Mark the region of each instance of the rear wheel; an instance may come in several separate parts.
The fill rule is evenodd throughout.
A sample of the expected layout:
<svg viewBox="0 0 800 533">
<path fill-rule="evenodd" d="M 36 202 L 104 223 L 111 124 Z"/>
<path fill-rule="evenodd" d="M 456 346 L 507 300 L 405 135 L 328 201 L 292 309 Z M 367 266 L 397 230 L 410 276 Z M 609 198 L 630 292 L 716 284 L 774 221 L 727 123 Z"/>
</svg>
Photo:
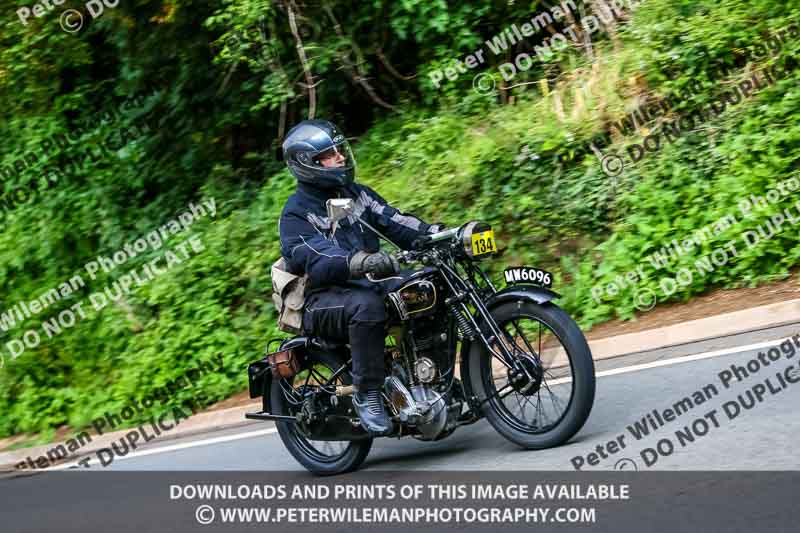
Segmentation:
<svg viewBox="0 0 800 533">
<path fill-rule="evenodd" d="M 575 322 L 562 310 L 552 303 L 540 304 L 516 301 L 498 305 L 491 313 L 504 335 L 503 343 L 516 355 L 517 364 L 510 366 L 496 354 L 490 353 L 478 340 L 470 348 L 470 376 L 473 388 L 479 400 L 484 401 L 483 409 L 489 423 L 505 438 L 526 449 L 542 449 L 560 445 L 572 438 L 586 422 L 593 405 L 595 390 L 595 377 L 593 361 L 585 338 Z M 499 341 L 495 340 L 494 345 L 497 351 Z"/>
<path fill-rule="evenodd" d="M 348 441 L 314 440 L 306 437 L 296 422 L 278 420 L 276 424 L 281 439 L 293 457 L 309 471 L 318 475 L 333 475 L 351 471 L 359 467 L 366 458 L 372 445 L 372 439 Z M 318 389 L 342 364 L 334 355 L 308 352 L 301 371 L 292 378 L 275 380 L 272 384 L 270 397 L 272 412 L 277 415 L 294 416 L 301 410 L 303 405 L 302 398 L 305 392 Z M 352 384 L 350 372 L 343 372 L 332 385 L 340 386 Z"/>
</svg>

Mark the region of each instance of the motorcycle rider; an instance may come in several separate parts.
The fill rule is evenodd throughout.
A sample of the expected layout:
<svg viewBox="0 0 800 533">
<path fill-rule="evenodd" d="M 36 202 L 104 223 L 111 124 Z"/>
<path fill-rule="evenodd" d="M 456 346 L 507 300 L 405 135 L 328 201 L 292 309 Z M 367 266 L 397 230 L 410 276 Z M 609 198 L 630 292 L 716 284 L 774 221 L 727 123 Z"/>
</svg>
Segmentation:
<svg viewBox="0 0 800 533">
<path fill-rule="evenodd" d="M 374 437 L 392 432 L 392 426 L 382 400 L 381 391 L 384 379 L 384 345 L 387 317 L 384 297 L 404 278 L 395 259 L 381 250 L 378 236 L 359 221 L 359 217 L 403 249 L 412 249 L 414 241 L 423 235 L 435 233 L 445 228 L 438 224 L 428 224 L 391 206 L 370 187 L 355 182 L 355 160 L 346 138 L 333 123 L 323 120 L 304 120 L 288 132 L 283 144 L 283 155 L 289 170 L 297 181 L 296 192 L 287 199 L 279 221 L 281 252 L 293 274 L 308 274 L 303 321 L 304 333 L 349 343 L 351 348 L 354 392 L 352 400 L 363 427 Z M 350 197 L 354 200 L 354 214 L 333 225 L 327 217 L 326 199 Z M 377 283 L 364 278 L 368 274 L 385 281 Z"/>
</svg>

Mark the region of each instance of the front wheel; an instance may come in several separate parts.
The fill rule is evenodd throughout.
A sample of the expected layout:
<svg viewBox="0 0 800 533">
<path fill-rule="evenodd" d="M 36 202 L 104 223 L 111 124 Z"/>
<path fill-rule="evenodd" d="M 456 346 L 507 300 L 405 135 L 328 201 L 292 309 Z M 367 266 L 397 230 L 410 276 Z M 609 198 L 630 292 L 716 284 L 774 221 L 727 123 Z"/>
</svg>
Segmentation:
<svg viewBox="0 0 800 533">
<path fill-rule="evenodd" d="M 493 340 L 494 354 L 479 341 L 473 342 L 470 348 L 469 373 L 473 388 L 488 421 L 505 438 L 526 449 L 545 449 L 563 444 L 575 435 L 587 420 L 594 402 L 595 376 L 593 360 L 585 338 L 575 322 L 562 310 L 552 303 L 538 304 L 532 302 L 514 301 L 496 306 L 491 312 L 504 336 L 503 341 Z M 503 342 L 515 356 L 515 362 L 512 366 L 499 357 L 498 342 Z"/>
</svg>

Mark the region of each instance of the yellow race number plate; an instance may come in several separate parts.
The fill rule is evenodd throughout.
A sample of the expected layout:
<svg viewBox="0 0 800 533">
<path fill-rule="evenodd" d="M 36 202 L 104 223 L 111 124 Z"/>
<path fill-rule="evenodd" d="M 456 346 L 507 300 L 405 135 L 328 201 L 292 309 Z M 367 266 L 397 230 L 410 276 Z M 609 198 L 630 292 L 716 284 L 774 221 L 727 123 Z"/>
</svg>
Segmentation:
<svg viewBox="0 0 800 533">
<path fill-rule="evenodd" d="M 493 229 L 479 233 L 472 234 L 472 249 L 475 256 L 489 253 L 497 252 L 496 242 L 494 236 Z"/>
</svg>

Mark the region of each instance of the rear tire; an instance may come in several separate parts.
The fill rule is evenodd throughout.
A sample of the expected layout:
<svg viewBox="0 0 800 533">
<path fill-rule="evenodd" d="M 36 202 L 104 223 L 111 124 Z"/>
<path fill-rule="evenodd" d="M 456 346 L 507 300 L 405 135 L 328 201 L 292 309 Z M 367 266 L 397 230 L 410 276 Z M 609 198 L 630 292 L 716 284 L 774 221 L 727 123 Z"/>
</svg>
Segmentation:
<svg viewBox="0 0 800 533">
<path fill-rule="evenodd" d="M 350 441 L 346 448 L 341 454 L 337 454 L 326 457 L 322 454 L 312 451 L 316 447 L 313 443 L 321 442 L 306 439 L 298 429 L 295 422 L 277 420 L 276 424 L 280 437 L 287 449 L 296 460 L 308 470 L 314 474 L 322 476 L 335 475 L 352 471 L 358 468 L 365 460 L 371 448 L 373 439 Z M 338 358 L 330 354 L 307 352 L 301 371 L 319 365 L 329 368 L 332 373 L 343 364 Z M 271 385 L 270 403 L 273 414 L 288 416 L 294 416 L 290 409 L 280 382 L 275 380 Z M 352 384 L 350 372 L 344 372 L 335 383 L 339 385 L 348 385 Z"/>
<path fill-rule="evenodd" d="M 570 372 L 572 389 L 568 404 L 564 412 L 551 428 L 536 428 L 535 421 L 526 427 L 522 420 L 515 421 L 498 395 L 483 404 L 482 409 L 489 423 L 505 438 L 525 449 L 544 449 L 560 445 L 568 441 L 583 427 L 592 409 L 595 393 L 595 377 L 594 366 L 590 350 L 583 334 L 575 322 L 560 308 L 549 302 L 541 305 L 530 302 L 513 301 L 497 306 L 491 312 L 498 325 L 507 324 L 513 320 L 532 319 L 551 331 L 550 341 L 558 340 L 569 361 L 569 371 L 565 365 L 557 368 Z M 478 400 L 482 400 L 504 388 L 497 386 L 492 364 L 493 357 L 478 340 L 470 347 L 470 381 Z M 559 385 L 564 384 L 564 378 L 556 380 L 546 376 L 537 390 L 553 392 L 546 383 L 549 379 Z M 507 386 L 516 394 L 508 379 Z M 520 412 L 524 413 L 526 408 L 521 405 Z M 535 416 L 539 414 L 538 401 Z M 501 372 L 507 370 L 503 366 Z"/>
</svg>

